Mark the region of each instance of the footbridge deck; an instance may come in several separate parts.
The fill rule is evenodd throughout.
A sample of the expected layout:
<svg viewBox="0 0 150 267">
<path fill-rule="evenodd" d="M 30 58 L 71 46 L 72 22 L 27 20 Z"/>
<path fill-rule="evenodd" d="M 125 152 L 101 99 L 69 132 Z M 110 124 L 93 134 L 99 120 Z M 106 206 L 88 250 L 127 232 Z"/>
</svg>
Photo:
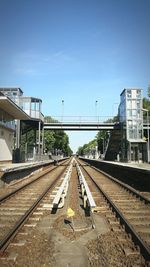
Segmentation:
<svg viewBox="0 0 150 267">
<path fill-rule="evenodd" d="M 121 127 L 120 123 L 78 123 L 80 122 L 74 123 L 66 123 L 60 122 L 58 123 L 44 123 L 44 130 L 69 130 L 86 131 L 91 131 L 108 130 L 120 130 L 121 128 Z M 145 123 L 143 125 L 143 129 L 145 130 L 149 129 L 150 131 L 150 126 L 146 126 L 148 125 Z"/>
<path fill-rule="evenodd" d="M 54 119 L 51 121 L 50 122 L 45 120 L 44 123 L 43 128 L 44 126 L 44 130 L 67 130 L 88 131 L 111 130 L 121 130 L 121 123 L 118 121 L 113 122 L 114 118 L 112 117 L 96 117 L 96 118 L 92 116 L 90 117 L 84 117 L 78 116 L 80 117 L 69 116 L 71 117 L 62 117 Z M 143 129 L 149 129 L 149 125 L 147 122 L 143 121 Z"/>
<path fill-rule="evenodd" d="M 61 122 L 59 123 L 44 123 L 44 130 L 69 130 L 88 131 L 93 130 L 97 131 L 102 130 L 112 130 L 116 129 L 120 130 L 120 124 L 118 123 L 78 123 L 80 122 L 74 123 L 65 123 Z"/>
</svg>

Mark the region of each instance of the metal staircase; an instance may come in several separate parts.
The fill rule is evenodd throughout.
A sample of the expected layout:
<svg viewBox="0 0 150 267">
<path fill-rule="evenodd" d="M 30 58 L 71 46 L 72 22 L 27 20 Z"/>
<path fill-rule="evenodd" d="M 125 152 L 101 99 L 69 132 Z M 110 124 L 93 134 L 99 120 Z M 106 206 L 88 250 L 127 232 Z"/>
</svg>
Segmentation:
<svg viewBox="0 0 150 267">
<path fill-rule="evenodd" d="M 117 155 L 119 154 L 121 147 L 121 131 L 116 130 L 112 130 L 110 135 L 108 144 L 104 159 L 110 161 L 118 160 L 117 159 Z"/>
</svg>

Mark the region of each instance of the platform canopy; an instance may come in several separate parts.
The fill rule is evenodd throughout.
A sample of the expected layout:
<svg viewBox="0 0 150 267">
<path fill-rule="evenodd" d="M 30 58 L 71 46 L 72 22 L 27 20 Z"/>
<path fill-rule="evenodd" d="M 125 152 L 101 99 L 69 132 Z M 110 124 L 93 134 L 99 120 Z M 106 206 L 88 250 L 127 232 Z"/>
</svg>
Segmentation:
<svg viewBox="0 0 150 267">
<path fill-rule="evenodd" d="M 0 95 L 0 114 L 3 110 L 4 111 L 8 114 L 14 119 L 25 120 L 30 120 L 30 116 L 28 115 L 18 106 L 9 98 L 3 95 Z"/>
</svg>

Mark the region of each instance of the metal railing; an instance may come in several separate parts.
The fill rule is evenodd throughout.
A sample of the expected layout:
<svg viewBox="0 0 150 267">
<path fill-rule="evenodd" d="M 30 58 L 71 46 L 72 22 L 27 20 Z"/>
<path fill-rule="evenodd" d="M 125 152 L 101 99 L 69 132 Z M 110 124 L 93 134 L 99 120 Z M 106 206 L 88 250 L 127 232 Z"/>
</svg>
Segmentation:
<svg viewBox="0 0 150 267">
<path fill-rule="evenodd" d="M 64 117 L 59 116 L 55 117 L 57 116 L 52 116 L 52 120 L 48 119 L 49 118 L 44 118 L 44 122 L 47 123 L 92 123 L 94 124 L 106 122 L 107 123 L 111 123 L 118 122 L 117 118 L 115 121 L 114 117 L 110 116 L 62 116 Z"/>
<path fill-rule="evenodd" d="M 62 116 L 51 116 L 51 119 L 47 118 L 44 118 L 44 122 L 47 123 L 94 123 L 92 124 L 97 123 L 95 124 L 100 123 L 118 123 L 122 121 L 126 121 L 125 117 L 119 117 L 121 118 L 110 116 Z M 150 125 L 150 115 L 148 120 L 147 122 L 147 117 L 144 116 L 143 119 L 143 123 L 146 124 L 147 124 L 148 121 Z"/>
</svg>

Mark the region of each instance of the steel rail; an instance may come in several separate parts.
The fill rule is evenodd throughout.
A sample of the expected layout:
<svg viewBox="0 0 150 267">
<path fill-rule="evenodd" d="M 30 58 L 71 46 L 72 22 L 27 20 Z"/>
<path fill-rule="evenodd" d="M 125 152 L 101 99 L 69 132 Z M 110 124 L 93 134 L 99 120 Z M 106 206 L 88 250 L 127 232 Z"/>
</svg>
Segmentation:
<svg viewBox="0 0 150 267">
<path fill-rule="evenodd" d="M 125 229 L 127 233 L 131 234 L 133 242 L 138 246 L 140 247 L 140 249 L 141 253 L 146 260 L 150 260 L 150 249 L 137 233 L 133 228 L 128 222 L 125 218 L 124 216 L 112 201 L 110 198 L 103 190 L 95 181 L 93 178 L 85 168 L 86 167 L 82 166 L 85 171 L 87 174 L 91 179 L 98 189 L 102 194 L 106 200 L 107 202 L 116 214 L 117 218 L 119 218 L 121 225 L 124 225 Z"/>
<path fill-rule="evenodd" d="M 109 178 L 113 181 L 122 186 L 131 192 L 137 197 L 141 199 L 140 200 L 145 202 L 145 204 L 150 204 L 150 200 L 146 197 L 144 196 L 132 187 L 120 181 L 116 178 L 101 170 L 100 170 L 94 166 L 88 165 L 90 164 L 86 164 L 86 166 L 88 166 L 103 174 Z M 80 164 L 82 167 L 84 166 Z"/>
<path fill-rule="evenodd" d="M 135 189 L 132 187 L 118 180 L 117 178 L 113 177 L 105 172 L 100 170 L 93 166 L 92 166 L 95 170 L 107 176 L 115 182 L 124 187 L 131 192 L 132 192 L 132 194 L 139 198 L 140 198 L 140 200 L 145 202 L 145 204 L 150 204 L 150 200 L 146 197 L 144 196 Z"/>
<path fill-rule="evenodd" d="M 39 172 L 39 176 L 33 180 L 22 186 L 16 189 L 0 198 L 0 204 L 2 203 L 13 196 L 18 192 L 22 190 L 26 187 L 30 185 L 38 180 L 49 172 L 51 172 L 55 170 L 55 169 L 59 167 L 57 166 L 52 169 L 51 170 L 47 169 L 43 171 L 42 171 L 41 175 Z"/>
<path fill-rule="evenodd" d="M 68 167 L 65 167 L 52 183 L 49 186 L 39 197 L 33 204 L 25 213 L 18 221 L 15 225 L 8 233 L 0 242 L 0 253 L 3 253 L 6 249 L 10 243 L 12 239 L 16 236 L 17 233 L 24 224 L 26 221 L 36 208 L 37 206 L 40 202 L 45 196 L 51 188 L 52 188 L 62 175 L 66 169 Z"/>
<path fill-rule="evenodd" d="M 40 173 L 38 174 L 39 176 L 33 180 L 24 185 L 9 193 L 0 198 L 0 204 L 2 203 L 14 195 L 18 192 L 22 190 L 29 185 L 35 182 L 49 172 L 52 172 L 53 171 L 60 166 L 63 166 L 60 164 L 56 166 L 55 165 L 53 169 L 49 170 L 49 168 L 43 171 L 42 171 L 41 175 Z M 68 162 L 67 161 L 65 158 L 64 162 Z"/>
</svg>

